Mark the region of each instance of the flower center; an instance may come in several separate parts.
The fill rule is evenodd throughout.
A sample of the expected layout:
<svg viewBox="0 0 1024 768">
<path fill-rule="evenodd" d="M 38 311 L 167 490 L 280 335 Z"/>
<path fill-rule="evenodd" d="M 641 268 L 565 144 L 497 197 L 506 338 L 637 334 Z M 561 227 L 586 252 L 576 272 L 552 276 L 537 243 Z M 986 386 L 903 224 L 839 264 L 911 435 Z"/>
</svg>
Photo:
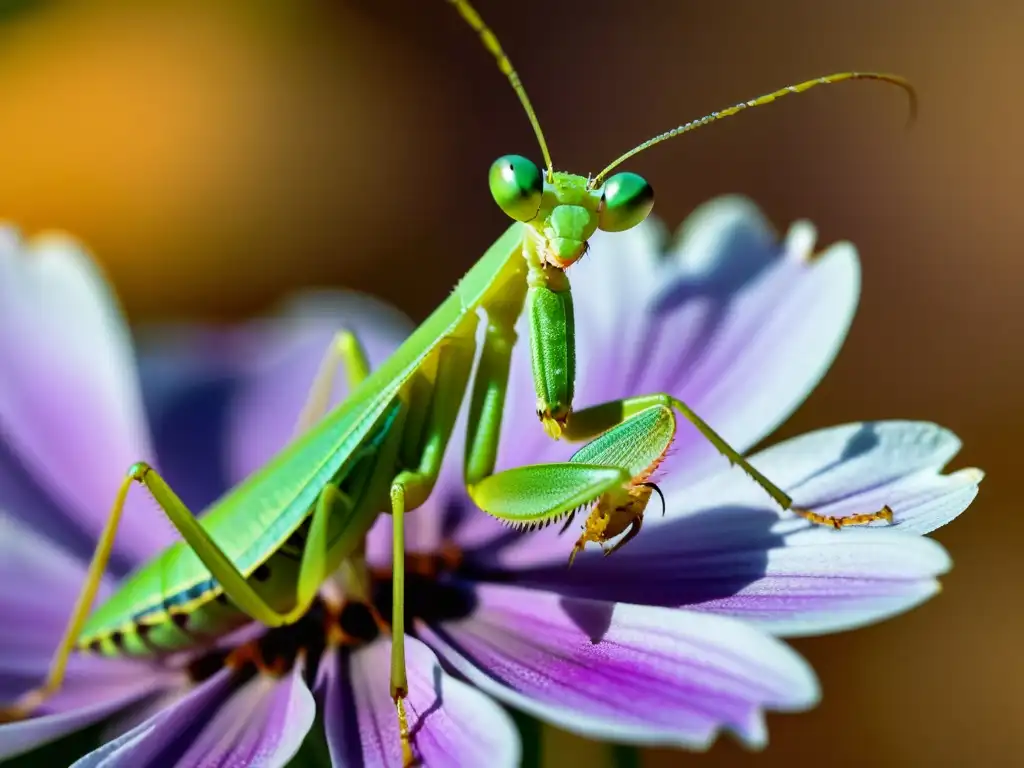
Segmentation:
<svg viewBox="0 0 1024 768">
<path fill-rule="evenodd" d="M 389 634 L 393 603 L 391 568 L 370 568 L 366 574 L 371 596 L 370 600 L 334 599 L 323 593 L 300 620 L 288 626 L 269 629 L 258 637 L 233 648 L 213 650 L 193 660 L 187 667 L 192 682 L 201 682 L 227 667 L 246 677 L 258 672 L 278 677 L 289 673 L 301 654 L 308 660 L 307 669 L 315 671 L 320 658 L 326 650 L 342 648 L 354 649 L 372 642 L 382 634 Z M 445 546 L 437 553 L 408 553 L 405 558 L 406 568 L 404 607 L 406 632 L 415 635 L 415 620 L 430 622 L 456 619 L 469 615 L 473 607 L 473 594 L 469 586 L 459 578 L 462 555 L 454 546 Z"/>
</svg>

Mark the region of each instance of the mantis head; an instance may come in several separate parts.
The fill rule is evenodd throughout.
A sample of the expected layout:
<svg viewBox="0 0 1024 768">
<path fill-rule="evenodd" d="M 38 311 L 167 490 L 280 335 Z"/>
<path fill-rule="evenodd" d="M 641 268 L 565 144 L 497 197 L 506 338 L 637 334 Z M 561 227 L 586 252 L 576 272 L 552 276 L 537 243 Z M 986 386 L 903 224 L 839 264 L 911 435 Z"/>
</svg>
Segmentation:
<svg viewBox="0 0 1024 768">
<path fill-rule="evenodd" d="M 621 172 L 608 176 L 611 171 L 635 155 L 662 142 L 752 107 L 763 106 L 787 95 L 801 93 L 814 87 L 852 80 L 872 80 L 885 82 L 902 88 L 909 95 L 912 122 L 916 114 L 916 93 L 908 81 L 896 75 L 868 72 L 844 72 L 824 76 L 789 86 L 708 114 L 650 138 L 623 154 L 594 176 L 585 177 L 555 171 L 539 121 L 518 75 L 494 34 L 467 0 L 448 0 L 478 35 L 515 91 L 534 130 L 544 162 L 544 172 L 528 159 L 518 155 L 506 155 L 495 161 L 490 170 L 490 189 L 498 205 L 512 218 L 528 225 L 536 234 L 544 264 L 562 269 L 572 265 L 585 253 L 588 238 L 598 229 L 611 232 L 625 231 L 643 222 L 653 207 L 653 190 L 645 180 L 634 173 Z"/>
<path fill-rule="evenodd" d="M 650 184 L 636 173 L 622 172 L 614 175 L 598 186 L 593 185 L 592 180 L 578 175 L 548 170 L 545 175 L 530 159 L 517 155 L 505 155 L 492 164 L 489 176 L 491 194 L 501 209 L 512 218 L 525 224 L 534 232 L 540 245 L 540 256 L 547 265 L 562 269 L 568 268 L 585 253 L 588 240 L 597 229 L 610 232 L 625 231 L 641 223 L 650 213 L 654 204 L 654 193 Z"/>
</svg>

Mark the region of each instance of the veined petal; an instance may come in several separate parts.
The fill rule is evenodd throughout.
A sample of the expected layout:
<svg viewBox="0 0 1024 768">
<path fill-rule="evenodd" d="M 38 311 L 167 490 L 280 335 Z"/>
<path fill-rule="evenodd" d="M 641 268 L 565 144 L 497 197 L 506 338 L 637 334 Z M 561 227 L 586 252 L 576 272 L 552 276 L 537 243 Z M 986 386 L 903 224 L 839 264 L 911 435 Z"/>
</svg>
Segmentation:
<svg viewBox="0 0 1024 768">
<path fill-rule="evenodd" d="M 885 422 L 877 424 L 844 426 L 795 438 L 752 457 L 752 463 L 794 496 L 798 505 L 811 507 L 821 514 L 838 516 L 876 511 L 886 503 L 894 510 L 895 526 L 880 523 L 837 531 L 813 525 L 780 510 L 739 470 L 728 471 L 690 489 L 668 477 L 663 484 L 669 512 L 665 519 L 650 514 L 639 537 L 607 560 L 591 549 L 578 558 L 571 571 L 563 566 L 569 536 L 559 539 L 545 531 L 533 539 L 524 538 L 497 555 L 504 568 L 515 570 L 517 580 L 572 595 L 683 607 L 743 618 L 780 635 L 804 635 L 836 631 L 871 623 L 912 608 L 938 592 L 937 578 L 950 567 L 948 555 L 936 542 L 909 534 L 930 529 L 959 514 L 973 500 L 981 473 L 967 469 L 947 476 L 939 472 L 960 445 L 952 433 L 927 423 Z"/>
<path fill-rule="evenodd" d="M 15 636 L 24 632 L 31 632 L 35 641 L 50 640 L 55 647 L 63 631 L 84 579 L 86 568 L 83 562 L 53 542 L 38 534 L 21 521 L 10 516 L 4 511 L 0 511 L 0 614 L 9 618 L 0 623 L 0 638 Z M 104 580 L 98 595 L 99 600 L 109 594 L 112 586 L 110 580 Z"/>
<path fill-rule="evenodd" d="M 0 614 L 5 618 L 0 624 L 0 706 L 10 704 L 45 680 L 54 652 L 64 631 L 84 576 L 84 567 L 74 558 L 52 543 L 35 534 L 16 521 L 0 514 Z M 175 684 L 179 675 L 136 661 L 110 659 L 75 654 L 69 659 L 63 687 L 44 703 L 39 714 L 30 719 L 0 726 L 0 758 L 14 756 L 103 718 L 131 702 Z M 110 589 L 103 587 L 100 595 L 108 594 Z"/>
<path fill-rule="evenodd" d="M 961 448 L 960 440 L 949 430 L 929 422 L 902 421 L 858 422 L 811 432 L 770 447 L 750 459 L 756 468 L 791 495 L 797 505 L 832 514 L 875 511 L 886 503 L 893 509 L 895 527 L 878 524 L 879 528 L 896 528 L 916 533 L 926 533 L 952 520 L 970 504 L 984 475 L 979 470 L 969 469 L 946 475 L 940 473 Z M 720 502 L 759 504 L 766 496 L 750 479 L 741 479 L 738 470 L 727 470 L 706 480 L 697 487 L 686 489 L 686 495 L 704 506 L 710 498 Z M 663 490 L 682 490 L 683 481 L 671 474 L 662 481 Z"/>
<path fill-rule="evenodd" d="M 231 670 L 224 669 L 169 707 L 78 761 L 73 768 L 135 768 L 142 765 L 219 766 L 245 765 L 255 768 L 277 768 L 285 765 L 298 750 L 315 717 L 314 699 L 302 679 L 303 666 L 300 661 L 286 677 L 277 680 L 261 673 L 237 687 Z"/>
<path fill-rule="evenodd" d="M 520 744 L 513 722 L 501 707 L 474 688 L 448 675 L 430 650 L 416 639 L 407 636 L 405 647 L 409 690 L 406 706 L 413 749 L 421 764 L 429 766 L 517 766 L 520 758 Z M 333 765 L 354 768 L 401 765 L 402 761 L 396 711 L 389 689 L 391 641 L 381 639 L 351 654 L 329 653 L 322 662 L 319 687 L 325 702 L 324 718 Z"/>
<path fill-rule="evenodd" d="M 298 750 L 315 718 L 315 702 L 302 677 L 304 665 L 300 659 L 288 676 L 280 679 L 259 675 L 236 692 L 217 712 L 213 719 L 191 744 L 180 761 L 182 765 L 241 765 L 270 768 L 285 765 Z"/>
<path fill-rule="evenodd" d="M 57 502 L 57 508 L 66 514 L 65 524 L 81 529 L 90 541 L 98 538 L 124 474 L 133 463 L 142 460 L 155 462 L 140 398 L 131 341 L 115 299 L 97 269 L 75 242 L 59 234 L 39 237 L 26 248 L 8 236 L 0 242 L 0 360 L 4 373 L 0 380 L 0 430 L 18 459 Z M 170 526 L 141 494 L 131 494 L 115 546 L 118 552 L 133 561 L 142 561 L 173 539 Z M 28 521 L 44 510 L 10 510 Z"/>
<path fill-rule="evenodd" d="M 428 627 L 418 622 L 419 635 L 470 682 L 498 699 L 567 730 L 610 741 L 706 748 L 721 728 L 735 732 L 748 746 L 761 747 L 767 742 L 763 710 L 802 710 L 818 702 L 817 683 L 809 666 L 790 648 L 744 623 L 708 614 L 561 597 L 550 593 L 508 586 L 478 585 L 476 610 L 466 619 Z"/>
<path fill-rule="evenodd" d="M 780 522 L 772 510 L 738 507 L 712 508 L 646 532 L 609 559 L 592 550 L 584 553 L 569 570 L 562 564 L 523 570 L 517 574 L 517 581 L 569 595 L 628 601 L 703 611 L 744 619 L 778 635 L 795 636 L 833 632 L 873 623 L 913 608 L 938 592 L 938 576 L 949 570 L 950 560 L 941 546 L 932 540 L 895 532 L 848 529 L 839 532 L 823 528 L 809 529 L 804 522 Z"/>
<path fill-rule="evenodd" d="M 58 544 L 65 550 L 85 559 L 95 543 L 86 532 L 77 526 L 69 525 L 68 514 L 39 481 L 25 468 L 24 464 L 4 439 L 0 438 L 0 515 L 18 519 L 45 538 Z"/>
<path fill-rule="evenodd" d="M 6 759 L 18 756 L 44 744 L 49 743 L 101 720 L 148 692 L 126 689 L 121 696 L 112 698 L 99 698 L 92 704 L 79 708 L 34 718 L 23 721 L 0 725 L 0 759 Z"/>
<path fill-rule="evenodd" d="M 84 565 L 54 544 L 37 535 L 17 521 L 0 513 L 0 614 L 4 619 L 0 624 L 0 705 L 13 702 L 19 695 L 42 683 L 48 671 L 53 654 L 64 632 L 85 576 Z M 91 706 L 103 701 L 141 695 L 169 683 L 175 676 L 140 661 L 104 658 L 73 654 L 69 661 L 64 686 L 42 707 L 44 713 L 58 713 Z M 112 590 L 108 580 L 100 586 L 98 599 L 104 599 Z"/>
</svg>

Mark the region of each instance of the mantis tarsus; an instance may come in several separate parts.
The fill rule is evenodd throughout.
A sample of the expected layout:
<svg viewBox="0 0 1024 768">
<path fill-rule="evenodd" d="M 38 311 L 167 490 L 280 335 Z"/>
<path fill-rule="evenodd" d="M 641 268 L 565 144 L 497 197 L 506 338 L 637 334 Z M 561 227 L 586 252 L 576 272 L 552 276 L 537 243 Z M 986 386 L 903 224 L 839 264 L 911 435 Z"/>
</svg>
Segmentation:
<svg viewBox="0 0 1024 768">
<path fill-rule="evenodd" d="M 575 356 L 572 297 L 566 270 L 581 258 L 594 231 L 624 232 L 644 221 L 654 204 L 652 187 L 637 174 L 609 172 L 640 151 L 714 121 L 812 87 L 855 79 L 875 79 L 904 87 L 915 106 L 914 91 L 904 79 L 888 74 L 847 72 L 816 78 L 712 113 L 643 142 L 588 178 L 555 170 L 538 121 L 519 78 L 497 40 L 467 1 L 448 0 L 477 33 L 513 86 L 534 129 L 544 161 L 543 169 L 521 156 L 502 156 L 490 169 L 491 195 L 514 222 L 460 281 L 453 292 L 381 367 L 371 372 L 358 339 L 340 332 L 313 386 L 296 438 L 266 465 L 220 499 L 198 520 L 154 469 L 142 462 L 132 467 L 120 487 L 81 592 L 45 682 L 0 713 L 2 720 L 29 717 L 60 687 L 71 651 L 88 651 L 108 655 L 158 655 L 202 646 L 253 619 L 271 628 L 296 622 L 309 608 L 327 576 L 342 566 L 360 571 L 364 536 L 381 512 L 392 514 L 394 540 L 391 686 L 406 763 L 413 759 L 403 701 L 407 693 L 404 653 L 404 515 L 424 503 L 431 493 L 463 399 L 472 382 L 464 466 L 465 483 L 474 502 L 487 513 L 523 527 L 550 523 L 585 508 L 591 510 L 572 557 L 589 541 L 603 544 L 626 532 L 610 552 L 635 536 L 655 486 L 646 481 L 672 442 L 678 413 L 695 426 L 725 457 L 745 470 L 779 505 L 814 522 L 838 527 L 892 517 L 888 509 L 838 520 L 793 507 L 791 498 L 749 464 L 681 401 L 667 393 L 645 394 L 573 411 Z M 551 437 L 590 441 L 568 462 L 494 471 L 516 322 L 527 311 L 538 416 Z M 146 486 L 183 538 L 134 573 L 109 600 L 93 610 L 92 603 L 109 557 L 127 493 L 134 482 Z M 328 412 L 326 392 L 338 367 L 344 367 L 352 385 L 349 398 Z M 480 309 L 487 319 L 474 375 Z"/>
</svg>

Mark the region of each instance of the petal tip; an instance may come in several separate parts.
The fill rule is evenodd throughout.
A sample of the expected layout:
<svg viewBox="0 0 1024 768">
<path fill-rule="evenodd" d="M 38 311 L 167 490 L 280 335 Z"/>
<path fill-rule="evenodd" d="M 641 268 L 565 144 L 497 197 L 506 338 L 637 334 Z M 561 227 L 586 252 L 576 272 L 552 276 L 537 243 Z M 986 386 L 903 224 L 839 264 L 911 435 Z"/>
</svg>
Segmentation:
<svg viewBox="0 0 1024 768">
<path fill-rule="evenodd" d="M 954 471 L 949 476 L 952 478 L 961 479 L 977 487 L 985 479 L 985 472 L 979 468 L 973 467 L 969 467 Z"/>
<path fill-rule="evenodd" d="M 817 240 L 817 229 L 813 223 L 805 219 L 801 219 L 792 223 L 785 237 L 785 251 L 788 257 L 797 261 L 806 262 L 812 260 L 814 247 Z"/>
</svg>

